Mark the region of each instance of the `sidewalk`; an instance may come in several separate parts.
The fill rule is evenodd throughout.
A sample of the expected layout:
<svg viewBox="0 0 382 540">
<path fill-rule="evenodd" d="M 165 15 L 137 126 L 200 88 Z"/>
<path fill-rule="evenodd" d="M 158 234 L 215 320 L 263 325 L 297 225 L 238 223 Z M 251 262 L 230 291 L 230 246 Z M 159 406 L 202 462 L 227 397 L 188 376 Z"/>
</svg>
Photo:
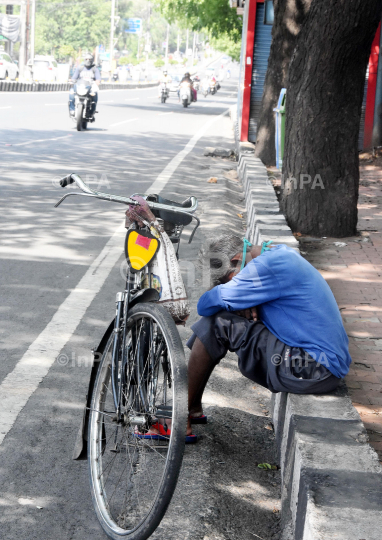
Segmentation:
<svg viewBox="0 0 382 540">
<path fill-rule="evenodd" d="M 380 461 L 382 460 L 382 285 L 382 168 L 372 164 L 362 164 L 360 169 L 361 177 L 358 209 L 359 215 L 358 228 L 359 236 L 341 239 L 329 238 L 318 239 L 299 236 L 301 253 L 319 270 L 330 286 L 337 300 L 349 338 L 349 349 L 353 361 L 348 375 L 345 380 L 352 400 L 362 419 L 369 435 L 370 443 L 378 453 Z M 334 245 L 335 242 L 344 242 L 345 246 Z"/>
</svg>

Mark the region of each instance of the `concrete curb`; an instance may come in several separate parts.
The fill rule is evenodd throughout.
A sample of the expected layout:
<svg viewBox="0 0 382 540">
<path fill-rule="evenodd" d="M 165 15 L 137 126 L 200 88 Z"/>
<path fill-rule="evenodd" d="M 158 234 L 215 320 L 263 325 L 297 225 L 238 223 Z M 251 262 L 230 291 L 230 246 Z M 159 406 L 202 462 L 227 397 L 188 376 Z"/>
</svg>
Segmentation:
<svg viewBox="0 0 382 540">
<path fill-rule="evenodd" d="M 377 540 L 381 539 L 382 507 L 382 470 L 376 453 L 367 442 L 366 430 L 343 385 L 341 389 L 326 395 L 300 395 L 281 393 L 272 395 L 272 412 L 282 477 L 282 509 L 281 520 L 284 540 Z"/>
<path fill-rule="evenodd" d="M 301 395 L 281 393 L 272 395 L 272 413 L 282 478 L 282 510 L 281 514 L 282 540 L 379 540 L 381 536 L 382 510 L 382 469 L 376 453 L 367 442 L 367 433 L 358 413 L 354 408 L 343 384 L 337 391 L 326 395 Z M 298 244 L 279 209 L 279 204 L 265 167 L 254 155 L 254 144 L 240 142 L 235 110 L 230 110 L 234 126 L 239 177 L 243 183 L 247 215 L 247 238 L 253 243 L 259 244 L 266 239 L 298 249 Z"/>
<path fill-rule="evenodd" d="M 69 83 L 31 83 L 33 82 L 24 83 L 17 81 L 0 81 L 0 92 L 40 92 L 69 91 L 72 85 Z M 100 90 L 112 90 L 131 89 L 155 87 L 159 84 L 157 83 L 100 83 Z"/>
</svg>

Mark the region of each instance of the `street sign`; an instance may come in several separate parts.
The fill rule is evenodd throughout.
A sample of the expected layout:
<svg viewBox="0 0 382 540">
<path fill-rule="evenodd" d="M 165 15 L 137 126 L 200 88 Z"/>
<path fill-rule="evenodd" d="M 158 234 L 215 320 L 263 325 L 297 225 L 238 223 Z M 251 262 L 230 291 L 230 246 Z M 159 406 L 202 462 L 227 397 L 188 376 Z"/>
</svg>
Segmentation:
<svg viewBox="0 0 382 540">
<path fill-rule="evenodd" d="M 130 18 L 126 20 L 127 24 L 127 28 L 125 28 L 125 33 L 140 34 L 142 31 L 142 19 L 138 18 Z"/>
<path fill-rule="evenodd" d="M 0 41 L 8 41 L 8 39 L 1 35 L 0 36 Z"/>
</svg>

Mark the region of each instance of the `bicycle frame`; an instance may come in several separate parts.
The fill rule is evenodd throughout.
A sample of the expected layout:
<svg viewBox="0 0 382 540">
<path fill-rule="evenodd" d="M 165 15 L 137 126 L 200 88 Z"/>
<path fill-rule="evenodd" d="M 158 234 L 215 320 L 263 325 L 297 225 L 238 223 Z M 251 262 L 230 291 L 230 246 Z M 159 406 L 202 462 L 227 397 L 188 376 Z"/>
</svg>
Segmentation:
<svg viewBox="0 0 382 540">
<path fill-rule="evenodd" d="M 131 295 L 133 285 L 138 285 L 137 278 L 141 277 L 141 272 L 134 274 L 128 272 L 124 291 L 116 294 L 116 318 L 110 325 L 96 350 L 92 352 L 95 360 L 91 372 L 84 416 L 77 440 L 73 459 L 87 459 L 84 455 L 84 447 L 86 450 L 86 443 L 84 446 L 84 435 L 87 431 L 87 423 L 90 405 L 89 401 L 93 388 L 98 367 L 97 355 L 102 356 L 103 350 L 112 332 L 114 333 L 111 373 L 113 398 L 117 416 L 117 422 L 121 422 L 121 411 L 123 380 L 122 373 L 124 366 L 123 357 L 119 371 L 119 350 L 125 351 L 126 327 L 129 309 L 137 302 L 158 301 L 160 296 L 157 290 L 149 287 L 145 289 L 138 287 L 132 299 Z M 140 204 L 133 199 L 92 190 L 77 174 L 70 174 L 60 180 L 60 184 L 63 188 L 74 182 L 83 193 L 71 192 L 64 195 L 54 206 L 58 207 L 68 196 L 84 196 L 134 206 Z M 200 223 L 199 219 L 193 214 L 199 205 L 195 197 L 191 197 L 191 207 L 185 208 L 150 201 L 146 201 L 150 209 L 170 211 L 179 214 L 190 216 L 196 220 L 196 224 L 190 236 L 188 244 L 192 242 L 193 237 Z M 180 226 L 177 232 L 179 240 L 184 226 Z M 150 276 L 150 270 L 147 266 L 146 270 Z M 148 283 L 151 284 L 151 278 Z"/>
</svg>

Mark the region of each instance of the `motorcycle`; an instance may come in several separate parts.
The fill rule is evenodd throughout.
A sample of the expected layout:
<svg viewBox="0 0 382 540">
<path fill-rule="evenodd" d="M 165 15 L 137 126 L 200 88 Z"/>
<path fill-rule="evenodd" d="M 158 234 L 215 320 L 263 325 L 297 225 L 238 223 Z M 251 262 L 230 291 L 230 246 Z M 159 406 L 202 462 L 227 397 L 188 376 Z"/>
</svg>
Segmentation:
<svg viewBox="0 0 382 540">
<path fill-rule="evenodd" d="M 119 79 L 119 74 L 117 70 L 113 73 L 113 74 L 112 78 L 114 82 L 117 82 Z"/>
<path fill-rule="evenodd" d="M 193 85 L 195 90 L 198 91 L 199 91 L 200 85 L 200 81 L 199 77 L 195 77 L 193 80 Z"/>
<path fill-rule="evenodd" d="M 86 80 L 80 80 L 74 85 L 73 89 L 75 93 L 75 116 L 70 116 L 76 123 L 78 132 L 86 129 L 88 122 L 93 123 L 95 119 L 93 111 L 93 103 L 95 94 L 92 90 L 92 83 Z"/>
<path fill-rule="evenodd" d="M 192 100 L 192 93 L 191 86 L 189 82 L 182 82 L 180 86 L 180 99 L 182 103 L 184 108 L 188 107 L 190 104 Z"/>
<path fill-rule="evenodd" d="M 217 91 L 217 86 L 216 81 L 210 81 L 210 91 L 211 95 L 214 95 Z"/>
<path fill-rule="evenodd" d="M 169 96 L 169 89 L 167 88 L 167 84 L 164 82 L 162 82 L 161 85 L 160 93 L 161 99 L 161 103 L 165 103 Z"/>
</svg>

